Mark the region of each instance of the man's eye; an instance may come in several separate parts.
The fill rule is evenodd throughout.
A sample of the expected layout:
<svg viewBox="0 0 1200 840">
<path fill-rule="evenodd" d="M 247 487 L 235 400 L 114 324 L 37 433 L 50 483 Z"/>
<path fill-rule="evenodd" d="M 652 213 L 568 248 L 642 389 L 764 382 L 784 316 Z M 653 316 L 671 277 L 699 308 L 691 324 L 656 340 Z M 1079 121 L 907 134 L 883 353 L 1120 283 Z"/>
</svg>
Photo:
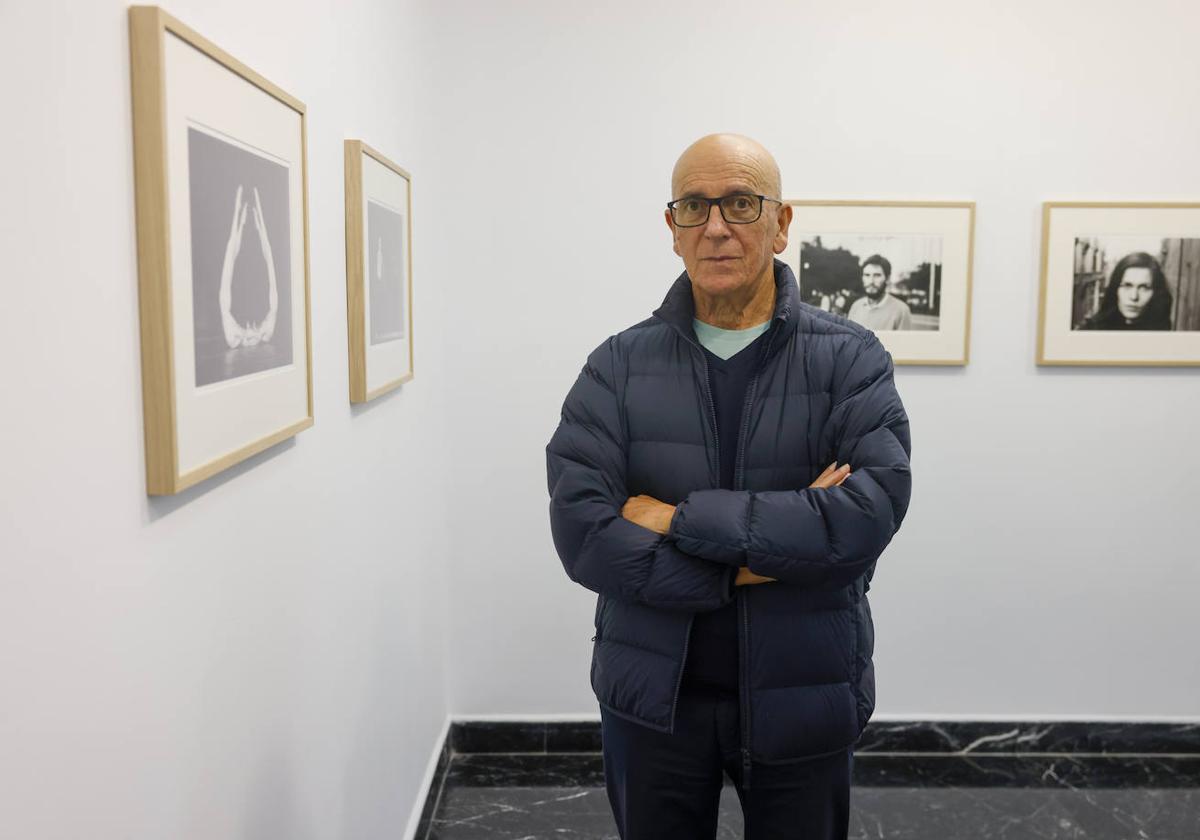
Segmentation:
<svg viewBox="0 0 1200 840">
<path fill-rule="evenodd" d="M 686 212 L 690 213 L 697 212 L 700 210 L 701 203 L 697 200 L 688 200 L 682 203 L 682 209 Z"/>
<path fill-rule="evenodd" d="M 751 204 L 749 198 L 742 196 L 735 197 L 734 206 L 736 210 L 746 210 L 750 208 Z"/>
</svg>

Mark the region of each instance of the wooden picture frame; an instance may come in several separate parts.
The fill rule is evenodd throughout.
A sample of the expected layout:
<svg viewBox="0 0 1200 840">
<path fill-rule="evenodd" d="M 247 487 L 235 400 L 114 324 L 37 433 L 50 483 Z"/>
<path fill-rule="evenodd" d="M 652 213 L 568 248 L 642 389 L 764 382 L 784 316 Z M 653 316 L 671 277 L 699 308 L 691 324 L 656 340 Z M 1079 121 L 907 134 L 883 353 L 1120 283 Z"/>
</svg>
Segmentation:
<svg viewBox="0 0 1200 840">
<path fill-rule="evenodd" d="M 344 144 L 345 182 L 347 300 L 350 402 L 365 403 L 393 390 L 413 378 L 412 231 L 411 174 L 359 139 L 347 139 Z"/>
<path fill-rule="evenodd" d="M 859 322 L 877 334 L 897 365 L 967 365 L 969 354 L 975 218 L 974 201 L 820 200 L 786 200 L 794 208 L 787 247 L 780 257 L 791 266 L 799 283 L 803 301 Z"/>
<path fill-rule="evenodd" d="M 305 105 L 160 8 L 134 5 L 129 10 L 138 275 L 147 492 L 155 496 L 180 492 L 312 426 L 313 418 Z"/>
<path fill-rule="evenodd" d="M 1171 367 L 1200 366 L 1200 203 L 1164 202 L 1043 202 L 1036 361 L 1038 365 Z"/>
</svg>

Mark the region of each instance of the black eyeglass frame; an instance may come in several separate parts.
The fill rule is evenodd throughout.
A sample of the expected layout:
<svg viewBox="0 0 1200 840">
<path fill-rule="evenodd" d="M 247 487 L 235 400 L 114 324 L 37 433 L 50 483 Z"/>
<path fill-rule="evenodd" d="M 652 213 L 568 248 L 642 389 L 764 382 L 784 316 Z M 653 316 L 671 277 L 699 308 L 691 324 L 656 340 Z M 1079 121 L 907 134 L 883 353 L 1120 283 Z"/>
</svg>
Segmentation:
<svg viewBox="0 0 1200 840">
<path fill-rule="evenodd" d="M 760 194 L 738 192 L 715 198 L 709 198 L 702 196 L 687 196 L 667 202 L 667 206 L 674 224 L 679 227 L 687 228 L 703 226 L 707 223 L 711 215 L 711 211 L 713 204 L 717 206 L 722 218 L 726 224 L 752 224 L 761 218 L 764 201 L 771 201 L 783 205 L 782 201 Z M 755 218 L 747 221 L 732 221 L 726 217 L 721 202 L 736 197 L 754 197 L 759 199 L 759 211 Z M 688 225 L 682 224 L 677 221 L 675 213 L 675 205 L 684 200 L 690 201 L 695 200 L 706 202 L 707 204 L 703 220 L 694 224 Z"/>
</svg>

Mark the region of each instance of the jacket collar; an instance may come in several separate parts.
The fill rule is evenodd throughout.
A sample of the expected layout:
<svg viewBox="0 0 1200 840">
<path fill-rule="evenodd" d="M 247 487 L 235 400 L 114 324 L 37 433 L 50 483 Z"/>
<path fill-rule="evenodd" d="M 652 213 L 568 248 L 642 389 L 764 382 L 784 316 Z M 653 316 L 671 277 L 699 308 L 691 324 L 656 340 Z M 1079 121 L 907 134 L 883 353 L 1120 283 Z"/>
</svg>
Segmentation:
<svg viewBox="0 0 1200 840">
<path fill-rule="evenodd" d="M 685 270 L 674 282 L 660 306 L 653 314 L 676 330 L 680 335 L 693 344 L 697 344 L 692 321 L 695 315 L 694 302 L 690 278 Z M 775 330 L 781 330 L 792 321 L 798 308 L 799 295 L 797 282 L 789 265 L 775 258 L 773 264 L 776 295 L 772 325 Z"/>
</svg>

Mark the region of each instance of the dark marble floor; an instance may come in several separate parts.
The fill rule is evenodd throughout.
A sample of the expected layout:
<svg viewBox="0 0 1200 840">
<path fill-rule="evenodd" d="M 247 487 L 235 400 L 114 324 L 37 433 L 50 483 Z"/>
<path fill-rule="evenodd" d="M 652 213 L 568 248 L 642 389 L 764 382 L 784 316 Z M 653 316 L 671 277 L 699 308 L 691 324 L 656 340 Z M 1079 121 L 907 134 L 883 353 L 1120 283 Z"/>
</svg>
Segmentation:
<svg viewBox="0 0 1200 840">
<path fill-rule="evenodd" d="M 969 725 L 881 726 L 865 733 L 855 754 L 850 840 L 953 840 L 971 838 L 999 840 L 1200 840 L 1200 753 L 1192 750 L 1199 727 L 1139 727 L 1098 734 L 1096 729 L 1053 724 L 973 731 Z M 549 725 L 531 733 L 460 732 L 446 758 L 446 772 L 430 814 L 428 840 L 534 840 L 538 838 L 618 838 L 603 784 L 603 767 L 595 730 L 585 725 L 573 732 Z M 722 793 L 718 839 L 742 838 L 742 816 L 736 793 L 728 781 Z M 530 751 L 460 752 L 464 746 L 482 748 Z M 1113 745 L 1142 751 L 1114 752 Z M 1054 751 L 1069 745 L 1078 752 Z"/>
</svg>

